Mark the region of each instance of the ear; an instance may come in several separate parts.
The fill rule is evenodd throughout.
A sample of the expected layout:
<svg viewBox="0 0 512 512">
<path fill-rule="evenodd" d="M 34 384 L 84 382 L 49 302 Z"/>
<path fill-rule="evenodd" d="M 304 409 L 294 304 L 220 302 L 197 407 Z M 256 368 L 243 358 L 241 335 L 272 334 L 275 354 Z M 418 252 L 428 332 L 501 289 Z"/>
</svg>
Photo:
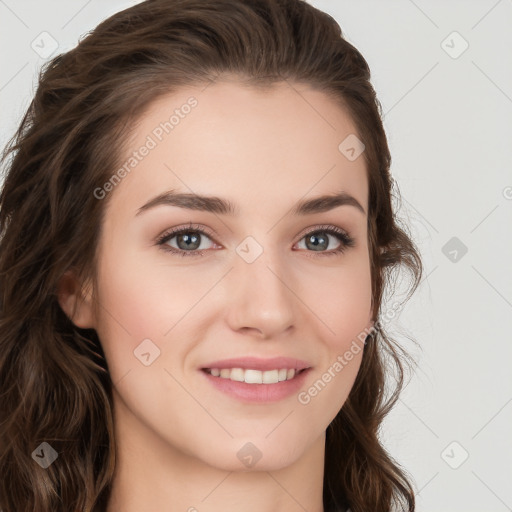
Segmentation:
<svg viewBox="0 0 512 512">
<path fill-rule="evenodd" d="M 92 287 L 89 285 L 85 287 L 81 285 L 73 270 L 68 270 L 63 275 L 58 282 L 57 291 L 58 301 L 62 310 L 75 325 L 80 328 L 95 328 L 95 319 L 92 294 Z"/>
</svg>

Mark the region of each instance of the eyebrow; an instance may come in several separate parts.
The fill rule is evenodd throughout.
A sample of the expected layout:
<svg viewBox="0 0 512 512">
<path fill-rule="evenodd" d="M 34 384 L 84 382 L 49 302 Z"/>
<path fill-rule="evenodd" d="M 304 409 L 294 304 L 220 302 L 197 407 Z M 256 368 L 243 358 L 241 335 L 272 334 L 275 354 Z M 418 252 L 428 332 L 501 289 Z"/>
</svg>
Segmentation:
<svg viewBox="0 0 512 512">
<path fill-rule="evenodd" d="M 224 215 L 239 216 L 239 209 L 232 201 L 215 196 L 207 196 L 188 193 L 179 193 L 173 190 L 171 190 L 154 197 L 137 210 L 136 216 L 148 210 L 161 205 L 174 206 L 186 209 L 207 212 Z M 325 212 L 341 206 L 352 206 L 361 212 L 366 215 L 366 213 L 363 207 L 356 198 L 343 191 L 336 194 L 319 196 L 314 198 L 300 201 L 294 205 L 291 211 L 292 215 L 304 215 Z"/>
</svg>

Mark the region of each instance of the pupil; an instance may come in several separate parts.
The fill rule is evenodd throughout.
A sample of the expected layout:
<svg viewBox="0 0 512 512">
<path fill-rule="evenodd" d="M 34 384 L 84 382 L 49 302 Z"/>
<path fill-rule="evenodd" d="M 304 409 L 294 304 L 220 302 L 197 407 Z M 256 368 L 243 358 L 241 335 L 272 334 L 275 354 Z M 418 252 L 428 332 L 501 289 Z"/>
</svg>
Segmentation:
<svg viewBox="0 0 512 512">
<path fill-rule="evenodd" d="M 178 236 L 178 246 L 180 246 L 180 241 L 184 240 L 185 242 L 185 249 L 191 249 L 189 248 L 197 249 L 200 244 L 199 243 L 199 236 L 195 235 L 194 235 L 183 234 Z"/>
<path fill-rule="evenodd" d="M 324 236 L 320 236 L 313 234 L 308 237 L 307 242 L 307 246 L 309 242 L 310 244 L 311 242 L 313 250 L 318 250 L 319 245 L 321 249 L 325 249 L 328 244 L 328 239 Z M 321 240 L 321 242 L 317 242 L 313 241 L 316 239 L 317 240 Z"/>
</svg>

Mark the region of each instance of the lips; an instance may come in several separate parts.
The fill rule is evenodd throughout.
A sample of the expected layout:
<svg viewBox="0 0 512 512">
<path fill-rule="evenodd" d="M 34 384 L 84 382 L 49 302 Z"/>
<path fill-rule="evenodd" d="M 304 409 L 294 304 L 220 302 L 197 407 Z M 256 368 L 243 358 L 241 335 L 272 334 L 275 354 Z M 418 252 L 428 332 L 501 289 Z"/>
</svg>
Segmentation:
<svg viewBox="0 0 512 512">
<path fill-rule="evenodd" d="M 209 384 L 224 394 L 246 403 L 267 403 L 282 400 L 295 394 L 305 382 L 306 377 L 312 369 L 312 365 L 306 361 L 295 358 L 285 357 L 264 358 L 248 357 L 240 357 L 213 361 L 204 366 L 199 368 Z"/>
<path fill-rule="evenodd" d="M 304 369 L 311 368 L 312 365 L 305 361 L 294 358 L 286 357 L 278 357 L 266 359 L 251 357 L 244 357 L 240 358 L 235 358 L 213 361 L 207 364 L 200 369 L 204 370 L 219 369 L 219 370 L 226 369 L 240 368 L 243 370 L 254 370 L 265 371 L 286 369 L 287 370 L 294 369 L 297 373 Z"/>
</svg>

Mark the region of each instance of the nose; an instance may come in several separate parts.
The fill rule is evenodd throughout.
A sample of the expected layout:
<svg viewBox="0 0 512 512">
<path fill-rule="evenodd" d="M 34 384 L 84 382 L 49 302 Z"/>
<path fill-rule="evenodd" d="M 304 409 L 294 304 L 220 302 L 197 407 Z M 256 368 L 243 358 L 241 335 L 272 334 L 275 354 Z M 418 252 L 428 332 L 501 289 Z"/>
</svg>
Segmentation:
<svg viewBox="0 0 512 512">
<path fill-rule="evenodd" d="M 227 315 L 227 321 L 233 330 L 248 333 L 256 332 L 260 338 L 265 339 L 276 337 L 288 330 L 292 329 L 295 323 L 297 304 L 298 299 L 293 292 L 294 288 L 291 275 L 277 258 L 270 255 L 269 251 L 265 251 L 255 261 L 249 263 L 240 258 L 235 258 L 235 268 L 229 273 Z"/>
</svg>

